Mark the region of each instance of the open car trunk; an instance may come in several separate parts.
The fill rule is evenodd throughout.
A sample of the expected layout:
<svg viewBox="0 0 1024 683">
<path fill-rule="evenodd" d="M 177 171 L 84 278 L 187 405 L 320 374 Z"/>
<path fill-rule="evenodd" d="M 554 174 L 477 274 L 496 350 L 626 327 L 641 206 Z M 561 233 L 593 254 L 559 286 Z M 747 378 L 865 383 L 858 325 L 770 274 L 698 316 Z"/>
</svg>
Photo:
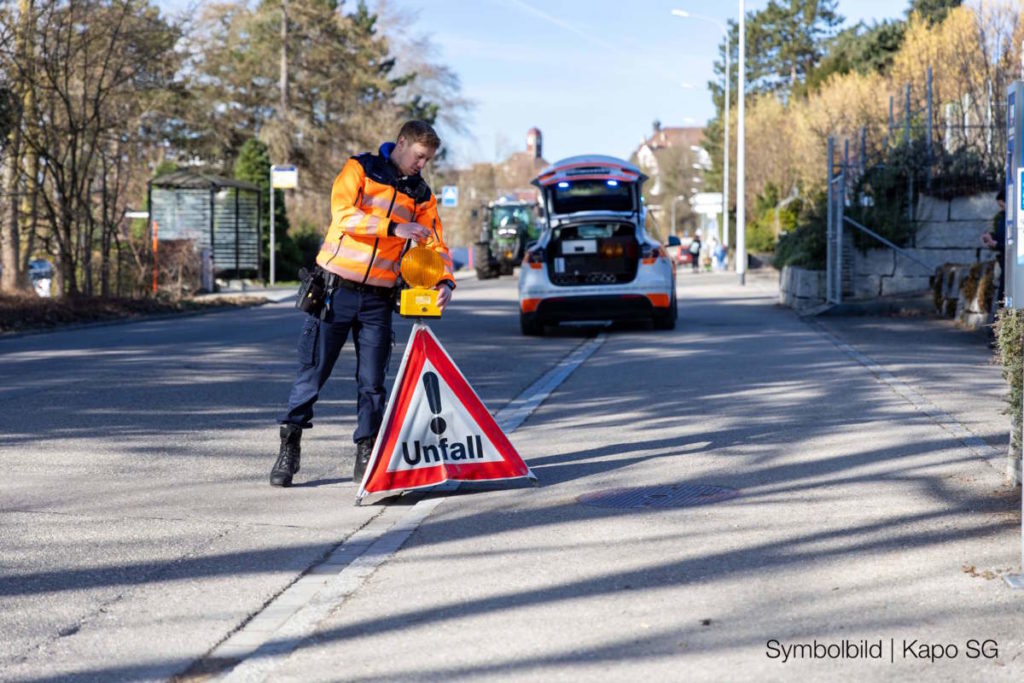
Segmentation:
<svg viewBox="0 0 1024 683">
<path fill-rule="evenodd" d="M 635 227 L 632 223 L 611 221 L 595 221 L 554 227 L 546 251 L 551 283 L 562 286 L 630 283 L 636 277 L 640 255 L 640 250 Z"/>
</svg>

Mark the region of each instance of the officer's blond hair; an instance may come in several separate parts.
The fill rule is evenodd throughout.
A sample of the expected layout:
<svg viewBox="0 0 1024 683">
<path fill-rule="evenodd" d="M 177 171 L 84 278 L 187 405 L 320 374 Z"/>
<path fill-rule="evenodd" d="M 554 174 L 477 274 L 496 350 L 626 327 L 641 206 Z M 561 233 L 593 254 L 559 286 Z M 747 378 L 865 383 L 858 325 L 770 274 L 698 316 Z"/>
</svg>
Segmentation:
<svg viewBox="0 0 1024 683">
<path fill-rule="evenodd" d="M 427 122 L 420 120 L 410 120 L 403 125 L 398 134 L 398 137 L 404 137 L 409 143 L 420 143 L 435 150 L 439 148 L 441 144 L 441 140 L 432 126 Z"/>
</svg>

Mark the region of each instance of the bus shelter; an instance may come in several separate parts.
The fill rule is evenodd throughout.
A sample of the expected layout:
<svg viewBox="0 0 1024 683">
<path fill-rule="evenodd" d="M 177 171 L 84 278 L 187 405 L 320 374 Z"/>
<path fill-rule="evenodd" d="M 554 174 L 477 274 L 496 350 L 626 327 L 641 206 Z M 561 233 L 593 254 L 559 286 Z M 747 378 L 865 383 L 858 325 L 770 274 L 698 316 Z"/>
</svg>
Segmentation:
<svg viewBox="0 0 1024 683">
<path fill-rule="evenodd" d="M 158 241 L 175 240 L 190 240 L 195 249 L 210 256 L 215 274 L 229 273 L 234 277 L 241 277 L 243 273 L 262 278 L 261 219 L 261 189 L 253 183 L 182 169 L 151 180 L 148 184 L 150 214 L 149 223 L 150 237 Z"/>
</svg>

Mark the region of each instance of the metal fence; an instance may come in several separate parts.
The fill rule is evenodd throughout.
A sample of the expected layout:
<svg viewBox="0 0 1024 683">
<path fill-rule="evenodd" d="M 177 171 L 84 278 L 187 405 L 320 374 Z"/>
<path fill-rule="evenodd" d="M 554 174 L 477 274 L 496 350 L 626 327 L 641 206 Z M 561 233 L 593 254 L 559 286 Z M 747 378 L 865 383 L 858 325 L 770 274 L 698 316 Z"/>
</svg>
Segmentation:
<svg viewBox="0 0 1024 683">
<path fill-rule="evenodd" d="M 992 84 L 988 84 L 985 103 L 974 103 L 967 95 L 962 102 L 947 102 L 938 110 L 933 106 L 932 67 L 928 68 L 922 107 L 913 107 L 913 87 L 908 82 L 899 98 L 890 95 L 888 120 L 861 127 L 855 138 L 843 137 L 841 155 L 836 136 L 829 136 L 827 148 L 826 277 L 826 300 L 835 305 L 852 292 L 852 272 L 854 235 L 860 234 L 860 245 L 866 242 L 893 250 L 898 258 L 904 258 L 931 274 L 932 267 L 856 217 L 881 199 L 870 182 L 871 174 L 877 174 L 898 162 L 906 172 L 905 209 L 900 218 L 910 227 L 915 222 L 916 198 L 923 193 L 937 192 L 946 197 L 968 194 L 980 184 L 1000 185 L 999 175 L 1003 172 L 1006 131 L 1000 123 L 1005 115 L 1005 104 L 995 96 Z M 897 100 L 902 105 L 897 115 Z"/>
</svg>

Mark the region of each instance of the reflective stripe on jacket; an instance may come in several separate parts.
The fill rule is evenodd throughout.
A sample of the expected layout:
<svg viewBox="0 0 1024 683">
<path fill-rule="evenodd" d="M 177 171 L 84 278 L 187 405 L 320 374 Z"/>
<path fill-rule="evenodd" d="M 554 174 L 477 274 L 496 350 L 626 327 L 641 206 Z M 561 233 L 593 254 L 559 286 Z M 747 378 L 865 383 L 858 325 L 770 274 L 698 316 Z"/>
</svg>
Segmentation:
<svg viewBox="0 0 1024 683">
<path fill-rule="evenodd" d="M 441 256 L 445 266 L 444 278 L 454 284 L 450 252 L 444 242 L 442 225 L 437 213 L 436 199 L 421 176 L 400 177 L 389 159 L 392 143 L 382 145 L 379 155 L 363 154 L 349 159 L 333 183 L 331 199 L 331 223 L 316 259 L 317 265 L 347 280 L 383 287 L 394 287 L 407 240 L 393 235 L 392 225 L 414 221 L 432 229 L 432 235 L 424 245 L 434 250 Z"/>
</svg>

